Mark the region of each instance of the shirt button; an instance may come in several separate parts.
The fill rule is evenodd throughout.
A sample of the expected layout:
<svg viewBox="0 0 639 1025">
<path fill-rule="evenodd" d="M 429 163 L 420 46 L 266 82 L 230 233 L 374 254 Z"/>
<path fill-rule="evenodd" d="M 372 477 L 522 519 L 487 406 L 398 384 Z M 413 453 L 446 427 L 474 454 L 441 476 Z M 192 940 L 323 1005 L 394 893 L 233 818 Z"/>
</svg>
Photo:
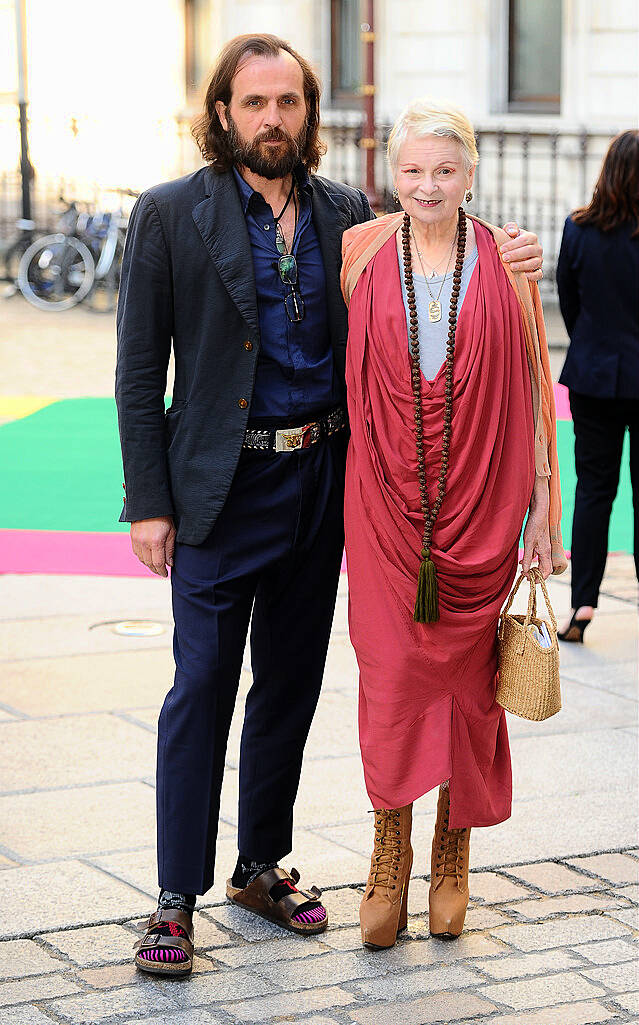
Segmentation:
<svg viewBox="0 0 639 1025">
<path fill-rule="evenodd" d="M 244 346 L 245 350 L 249 352 L 253 350 L 253 344 L 249 341 L 245 341 Z"/>
<path fill-rule="evenodd" d="M 248 401 L 244 398 L 240 398 L 238 401 L 238 406 L 242 409 L 246 409 L 248 406 Z"/>
<path fill-rule="evenodd" d="M 270 230 L 270 226 L 269 224 L 265 224 L 264 226 L 264 230 L 266 231 Z"/>
</svg>

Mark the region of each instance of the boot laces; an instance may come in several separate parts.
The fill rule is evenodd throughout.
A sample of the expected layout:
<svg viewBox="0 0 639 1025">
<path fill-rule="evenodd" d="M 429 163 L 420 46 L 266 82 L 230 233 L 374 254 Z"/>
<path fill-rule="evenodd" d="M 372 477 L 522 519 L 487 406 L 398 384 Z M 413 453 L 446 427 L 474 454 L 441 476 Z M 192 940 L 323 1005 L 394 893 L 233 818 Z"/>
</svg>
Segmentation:
<svg viewBox="0 0 639 1025">
<path fill-rule="evenodd" d="M 371 886 L 381 885 L 393 889 L 397 886 L 398 870 L 402 847 L 399 810 L 375 809 L 375 835 L 373 859 L 369 880 Z"/>
<path fill-rule="evenodd" d="M 439 846 L 438 869 L 442 869 L 442 875 L 456 878 L 461 881 L 463 873 L 463 844 L 468 828 L 448 829 L 449 816 L 447 811 L 445 818 Z"/>
</svg>

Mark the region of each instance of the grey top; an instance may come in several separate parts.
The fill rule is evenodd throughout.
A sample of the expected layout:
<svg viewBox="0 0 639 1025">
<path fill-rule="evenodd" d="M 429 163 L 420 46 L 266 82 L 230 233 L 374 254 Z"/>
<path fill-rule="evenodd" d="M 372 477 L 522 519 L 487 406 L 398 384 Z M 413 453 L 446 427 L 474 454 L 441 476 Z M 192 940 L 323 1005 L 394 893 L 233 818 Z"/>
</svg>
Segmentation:
<svg viewBox="0 0 639 1025">
<path fill-rule="evenodd" d="M 448 274 L 431 277 L 427 280 L 433 296 L 429 293 L 425 277 L 420 274 L 416 274 L 413 267 L 413 274 L 419 326 L 420 365 L 426 380 L 434 380 L 445 359 L 448 334 L 448 313 L 452 291 L 453 275 L 452 270 Z M 471 276 L 478 258 L 477 246 L 464 258 L 458 306 L 458 316 L 461 309 Z M 429 302 L 438 295 L 443 280 L 444 282 L 439 300 L 442 308 L 442 318 L 437 322 L 429 322 L 428 311 Z M 408 332 L 410 327 L 407 297 L 404 278 L 402 257 L 398 254 L 400 275 Z"/>
</svg>

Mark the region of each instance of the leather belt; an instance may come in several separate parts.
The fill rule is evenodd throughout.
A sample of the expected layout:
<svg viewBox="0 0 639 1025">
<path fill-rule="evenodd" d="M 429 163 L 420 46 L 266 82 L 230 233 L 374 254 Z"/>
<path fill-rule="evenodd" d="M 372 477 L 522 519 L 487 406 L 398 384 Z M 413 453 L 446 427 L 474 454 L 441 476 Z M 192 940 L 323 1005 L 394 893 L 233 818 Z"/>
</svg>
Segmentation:
<svg viewBox="0 0 639 1025">
<path fill-rule="evenodd" d="M 299 427 L 289 427 L 281 429 L 255 429 L 249 427 L 246 431 L 243 448 L 268 451 L 287 452 L 303 450 L 346 427 L 346 417 L 345 412 L 340 406 L 322 418 Z"/>
</svg>

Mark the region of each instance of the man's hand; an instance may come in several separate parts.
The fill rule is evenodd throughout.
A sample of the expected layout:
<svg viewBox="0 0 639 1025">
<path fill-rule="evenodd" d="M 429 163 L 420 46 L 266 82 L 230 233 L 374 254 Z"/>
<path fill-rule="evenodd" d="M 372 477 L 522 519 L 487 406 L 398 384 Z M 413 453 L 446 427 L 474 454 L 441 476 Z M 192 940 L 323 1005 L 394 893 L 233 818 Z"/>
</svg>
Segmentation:
<svg viewBox="0 0 639 1025">
<path fill-rule="evenodd" d="M 504 260 L 513 271 L 524 271 L 527 278 L 532 281 L 539 281 L 543 276 L 542 266 L 543 260 L 543 250 L 535 233 L 527 231 L 520 231 L 517 225 L 512 221 L 504 225 L 504 230 L 511 236 L 512 240 L 503 244 L 500 248 L 500 252 Z"/>
<path fill-rule="evenodd" d="M 176 532 L 172 517 L 159 517 L 157 518 L 135 521 L 131 525 L 131 540 L 133 552 L 143 564 L 147 566 L 152 572 L 163 577 L 167 577 L 167 566 L 173 566 L 173 560 Z"/>
<path fill-rule="evenodd" d="M 535 483 L 523 536 L 524 544 L 523 556 L 521 562 L 522 570 L 525 574 L 529 574 L 533 558 L 537 556 L 539 569 L 544 579 L 551 575 L 553 570 L 548 516 L 549 508 L 549 493 L 548 478 L 536 476 Z"/>
</svg>

